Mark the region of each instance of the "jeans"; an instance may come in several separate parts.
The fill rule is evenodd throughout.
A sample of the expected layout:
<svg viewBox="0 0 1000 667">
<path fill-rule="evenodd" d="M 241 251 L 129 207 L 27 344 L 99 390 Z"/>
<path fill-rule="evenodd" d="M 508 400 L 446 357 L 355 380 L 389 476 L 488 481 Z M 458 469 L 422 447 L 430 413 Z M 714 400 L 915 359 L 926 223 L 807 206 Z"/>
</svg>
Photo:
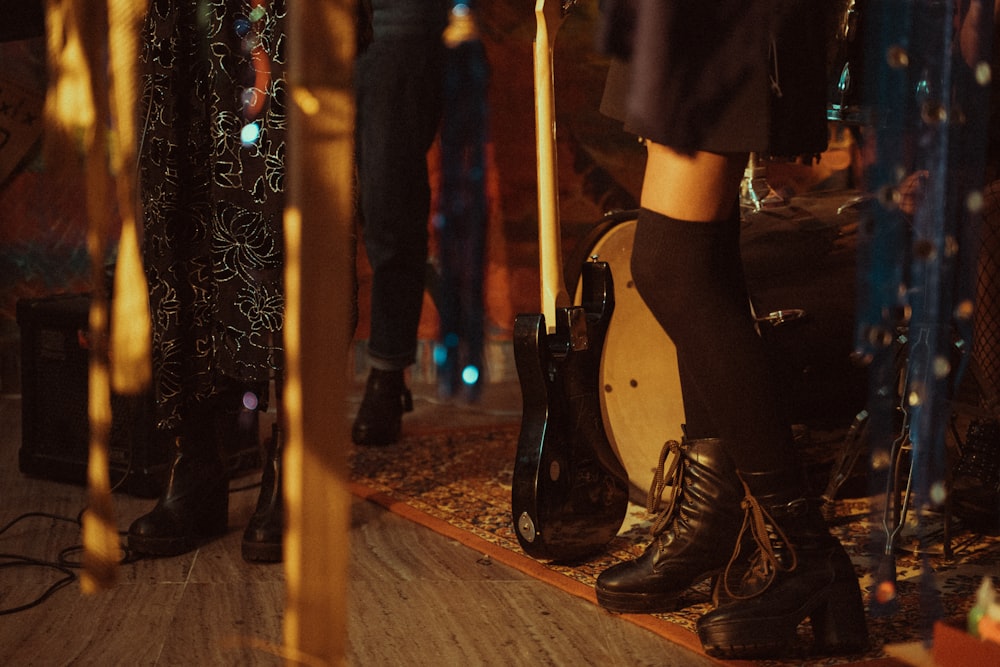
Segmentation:
<svg viewBox="0 0 1000 667">
<path fill-rule="evenodd" d="M 370 333 L 368 352 L 372 366 L 384 370 L 405 368 L 415 362 L 417 335 L 423 298 L 428 247 L 428 223 L 430 196 L 426 155 L 436 135 L 442 112 L 442 74 L 444 50 L 439 34 L 394 36 L 373 41 L 358 59 L 356 69 L 357 112 L 356 141 L 359 192 L 364 244 L 373 272 Z"/>
</svg>

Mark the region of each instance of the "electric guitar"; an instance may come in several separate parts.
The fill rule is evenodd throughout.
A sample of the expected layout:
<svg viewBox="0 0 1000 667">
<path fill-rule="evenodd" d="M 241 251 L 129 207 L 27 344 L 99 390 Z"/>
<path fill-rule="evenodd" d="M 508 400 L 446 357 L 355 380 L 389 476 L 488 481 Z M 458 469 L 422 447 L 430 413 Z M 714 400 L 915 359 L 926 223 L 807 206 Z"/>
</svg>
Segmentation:
<svg viewBox="0 0 1000 667">
<path fill-rule="evenodd" d="M 599 378 L 601 350 L 615 303 L 611 271 L 605 262 L 586 262 L 582 268 L 582 295 L 579 307 L 572 305 L 564 283 L 560 248 L 553 103 L 552 42 L 567 12 L 576 1 L 536 0 L 537 29 L 534 47 L 534 69 L 539 207 L 539 242 L 542 313 L 516 315 L 513 336 L 515 361 L 522 393 L 523 411 L 512 484 L 512 515 L 519 544 L 530 557 L 556 561 L 574 561 L 603 550 L 620 528 L 628 504 L 628 476 L 609 443 L 602 421 Z"/>
</svg>

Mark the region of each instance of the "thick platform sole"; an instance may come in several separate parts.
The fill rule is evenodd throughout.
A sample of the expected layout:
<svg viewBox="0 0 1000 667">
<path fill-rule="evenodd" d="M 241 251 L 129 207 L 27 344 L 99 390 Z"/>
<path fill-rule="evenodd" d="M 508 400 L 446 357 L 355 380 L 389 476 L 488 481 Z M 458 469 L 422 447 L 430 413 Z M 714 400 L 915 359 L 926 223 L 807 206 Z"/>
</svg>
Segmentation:
<svg viewBox="0 0 1000 667">
<path fill-rule="evenodd" d="M 224 535 L 226 530 L 222 530 L 211 534 L 185 535 L 165 537 L 140 536 L 129 534 L 128 541 L 129 550 L 139 555 L 161 557 L 178 556 L 192 551 L 215 538 Z"/>
<path fill-rule="evenodd" d="M 648 591 L 619 591 L 611 590 L 601 587 L 599 578 L 595 591 L 599 605 L 608 611 L 615 613 L 636 613 L 640 614 L 659 613 L 669 613 L 686 606 L 685 594 L 693 587 L 703 581 L 711 578 L 713 590 L 719 574 L 717 570 L 696 577 L 684 589 L 666 592 Z"/>
<path fill-rule="evenodd" d="M 682 593 L 667 595 L 641 594 L 633 594 L 604 592 L 597 590 L 597 600 L 599 605 L 608 611 L 616 613 L 636 613 L 640 614 L 673 612 L 680 608 Z"/>
<path fill-rule="evenodd" d="M 259 563 L 278 563 L 283 561 L 283 547 L 281 542 L 260 542 L 243 540 L 241 547 L 242 556 L 245 561 Z"/>
<path fill-rule="evenodd" d="M 803 600 L 799 607 L 781 614 L 769 614 L 764 607 L 746 603 L 731 603 L 725 608 L 708 613 L 698 621 L 697 630 L 704 649 L 708 655 L 725 659 L 751 659 L 786 658 L 798 653 L 822 655 L 839 655 L 861 653 L 868 649 L 869 643 L 866 621 L 857 585 L 854 581 L 833 585 Z M 812 648 L 802 646 L 798 631 L 799 625 L 808 618 L 811 622 L 814 642 Z M 753 612 L 730 618 L 726 617 L 736 605 L 745 604 Z"/>
</svg>

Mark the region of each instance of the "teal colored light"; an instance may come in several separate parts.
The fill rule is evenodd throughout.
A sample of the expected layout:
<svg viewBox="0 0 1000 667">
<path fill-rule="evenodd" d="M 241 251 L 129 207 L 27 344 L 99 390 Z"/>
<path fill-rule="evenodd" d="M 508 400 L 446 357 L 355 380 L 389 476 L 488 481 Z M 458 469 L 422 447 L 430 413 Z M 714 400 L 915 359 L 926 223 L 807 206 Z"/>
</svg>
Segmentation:
<svg viewBox="0 0 1000 667">
<path fill-rule="evenodd" d="M 462 380 L 465 384 L 470 385 L 476 384 L 479 379 L 480 375 L 479 369 L 473 365 L 469 365 L 464 368 L 462 372 Z"/>
<path fill-rule="evenodd" d="M 241 142 L 245 145 L 252 145 L 256 143 L 259 138 L 261 129 L 258 123 L 249 123 L 244 125 L 240 134 Z"/>
<path fill-rule="evenodd" d="M 440 344 L 436 344 L 433 351 L 433 356 L 435 364 L 439 366 L 443 365 L 447 359 L 447 350 L 446 346 Z"/>
</svg>

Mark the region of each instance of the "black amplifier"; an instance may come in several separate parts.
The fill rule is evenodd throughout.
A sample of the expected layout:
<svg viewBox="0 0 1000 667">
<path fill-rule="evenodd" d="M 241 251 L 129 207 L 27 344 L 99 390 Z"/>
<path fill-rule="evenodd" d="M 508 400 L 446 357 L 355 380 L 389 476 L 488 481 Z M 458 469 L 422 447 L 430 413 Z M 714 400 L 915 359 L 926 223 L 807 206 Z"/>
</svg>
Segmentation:
<svg viewBox="0 0 1000 667">
<path fill-rule="evenodd" d="M 88 390 L 90 297 L 85 293 L 34 299 L 22 299 L 16 304 L 21 343 L 22 443 L 19 452 L 19 469 L 27 475 L 65 482 L 85 484 L 89 445 Z M 148 391 L 137 396 L 111 395 L 112 423 L 109 444 L 110 477 L 113 488 L 139 497 L 157 497 L 164 485 L 171 456 L 171 443 L 155 436 L 152 393 Z M 235 474 L 258 468 L 261 462 L 255 411 L 252 427 L 240 429 L 227 444 L 228 467 Z"/>
</svg>

